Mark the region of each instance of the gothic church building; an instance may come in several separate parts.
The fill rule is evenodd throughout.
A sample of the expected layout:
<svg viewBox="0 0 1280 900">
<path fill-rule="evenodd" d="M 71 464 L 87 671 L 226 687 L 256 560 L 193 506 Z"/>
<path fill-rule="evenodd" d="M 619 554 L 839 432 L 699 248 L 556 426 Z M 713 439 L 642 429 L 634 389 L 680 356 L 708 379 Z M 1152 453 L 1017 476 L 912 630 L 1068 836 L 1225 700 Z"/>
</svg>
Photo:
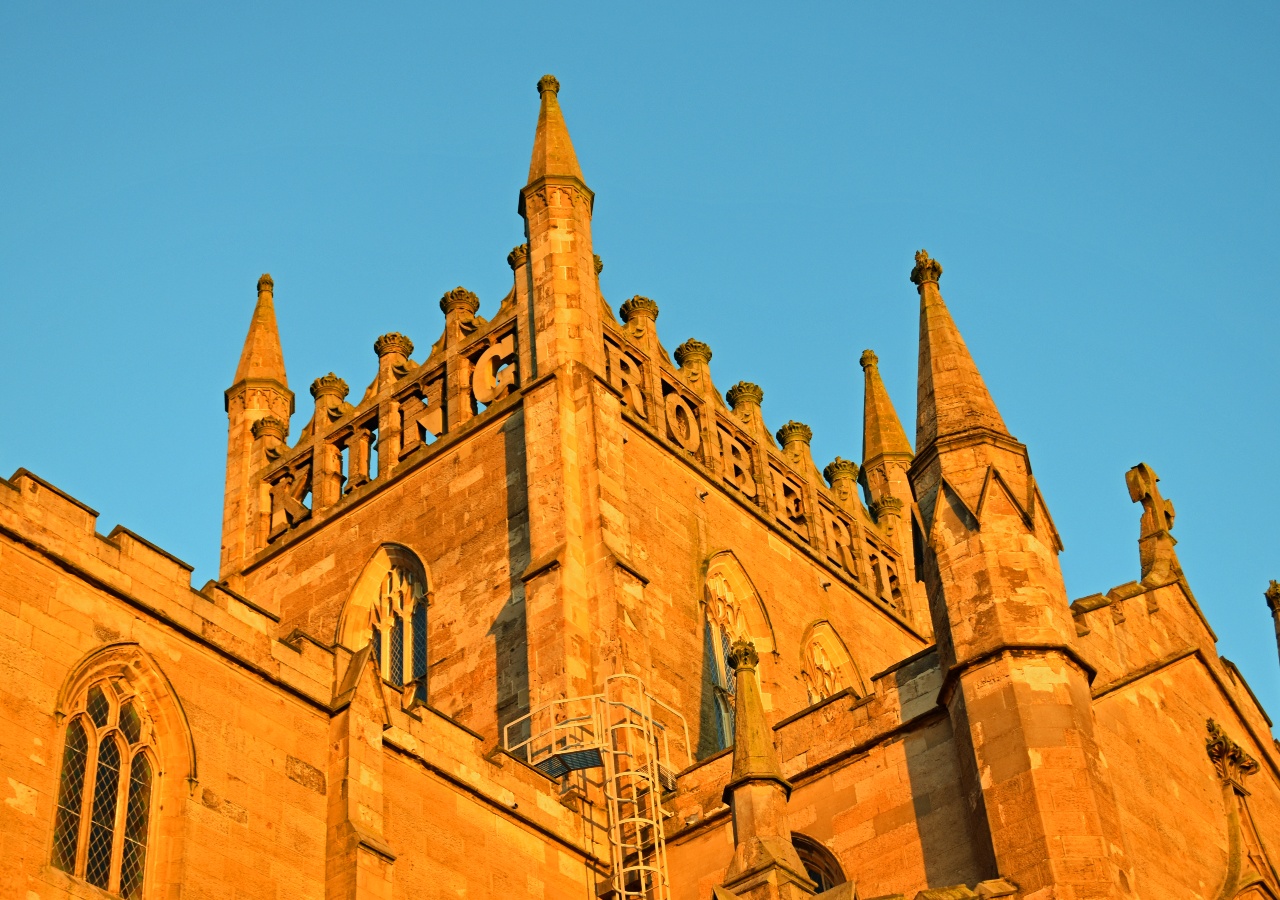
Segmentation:
<svg viewBox="0 0 1280 900">
<path fill-rule="evenodd" d="M 220 579 L 194 590 L 188 565 L 124 527 L 97 533 L 95 510 L 24 469 L 0 486 L 0 896 L 22 900 L 431 900 L 437 898 L 561 900 L 771 900 L 880 898 L 1072 900 L 1280 898 L 1280 754 L 1267 716 L 1216 640 L 1177 562 L 1171 507 L 1145 464 L 1125 475 L 1135 511 L 1134 581 L 1080 599 L 1067 596 L 1057 557 L 1062 546 L 1024 446 L 1011 435 L 941 295 L 942 265 L 921 250 L 909 272 L 920 301 L 918 401 L 913 447 L 867 350 L 862 460 L 813 460 L 807 425 L 765 426 L 757 384 L 716 385 L 709 345 L 689 339 L 668 353 L 658 335 L 659 304 L 639 295 L 614 308 L 601 296 L 591 234 L 593 204 L 558 102 L 559 82 L 544 76 L 528 182 L 518 195 L 528 241 L 509 252 L 512 288 L 486 319 L 474 294 L 460 286 L 442 297 L 443 334 L 425 350 L 398 332 L 374 340 L 377 372 L 365 388 L 326 374 L 299 411 L 280 347 L 272 278 L 262 275 L 242 356 L 226 396 L 228 436 Z"/>
</svg>

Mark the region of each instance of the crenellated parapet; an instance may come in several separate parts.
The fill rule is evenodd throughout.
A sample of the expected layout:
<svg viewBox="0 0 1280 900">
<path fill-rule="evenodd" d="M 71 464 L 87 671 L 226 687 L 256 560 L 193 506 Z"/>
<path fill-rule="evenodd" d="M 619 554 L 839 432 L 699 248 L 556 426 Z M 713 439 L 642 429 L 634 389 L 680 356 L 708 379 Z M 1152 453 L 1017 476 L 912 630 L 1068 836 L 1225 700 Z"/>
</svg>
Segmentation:
<svg viewBox="0 0 1280 900">
<path fill-rule="evenodd" d="M 480 301 L 475 293 L 461 287 L 445 292 L 439 304 L 445 318 L 444 333 L 424 362 L 413 362 L 414 342 L 404 334 L 392 331 L 377 338 L 372 345 L 378 360 L 378 373 L 358 404 L 347 403 L 348 384 L 332 372 L 314 381 L 310 388 L 317 408 L 293 448 L 286 444 L 287 424 L 273 416 L 255 423 L 253 437 L 264 446 L 259 468 L 253 476 L 263 495 L 252 531 L 251 557 L 287 543 L 299 528 L 394 480 L 397 475 L 433 455 L 433 446 L 517 390 L 521 368 L 516 346 L 517 316 L 512 292 L 490 322 L 479 316 Z M 523 267 L 525 258 L 514 259 L 523 246 L 512 251 L 513 261 Z"/>
<path fill-rule="evenodd" d="M 858 495 L 858 465 L 841 459 L 827 469 L 828 484 L 813 462 L 810 450 L 812 428 L 800 422 L 787 422 L 775 434 L 766 426 L 761 409 L 764 393 L 759 385 L 744 381 L 735 384 L 722 396 L 715 388 L 711 372 L 712 348 L 702 340 L 688 339 L 669 356 L 655 333 L 659 304 L 639 294 L 625 302 L 619 310 L 622 326 L 604 325 L 606 379 L 621 396 L 624 415 L 722 487 L 729 496 L 762 515 L 780 533 L 804 546 L 859 586 L 865 594 L 905 617 L 911 574 L 899 548 L 868 515 Z"/>
</svg>

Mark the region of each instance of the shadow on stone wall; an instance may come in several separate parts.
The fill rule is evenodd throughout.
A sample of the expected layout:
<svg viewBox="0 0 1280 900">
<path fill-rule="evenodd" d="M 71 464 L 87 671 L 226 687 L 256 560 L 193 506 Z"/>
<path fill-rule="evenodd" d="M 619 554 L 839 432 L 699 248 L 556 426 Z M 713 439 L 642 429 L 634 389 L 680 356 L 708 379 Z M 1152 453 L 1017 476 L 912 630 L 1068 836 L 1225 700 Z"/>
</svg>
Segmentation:
<svg viewBox="0 0 1280 900">
<path fill-rule="evenodd" d="M 489 632 L 495 642 L 495 660 L 497 679 L 497 718 L 500 741 L 508 723 L 529 712 L 529 674 L 528 641 L 524 584 L 520 577 L 531 561 L 524 419 L 523 410 L 517 409 L 503 425 L 507 503 L 507 541 L 511 594 Z"/>
</svg>

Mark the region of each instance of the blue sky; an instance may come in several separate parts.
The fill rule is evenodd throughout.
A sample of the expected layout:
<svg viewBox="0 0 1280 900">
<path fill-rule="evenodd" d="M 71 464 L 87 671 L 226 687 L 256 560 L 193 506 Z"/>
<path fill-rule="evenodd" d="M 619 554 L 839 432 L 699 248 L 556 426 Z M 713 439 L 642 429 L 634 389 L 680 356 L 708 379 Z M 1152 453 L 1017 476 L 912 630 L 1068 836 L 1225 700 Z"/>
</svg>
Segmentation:
<svg viewBox="0 0 1280 900">
<path fill-rule="evenodd" d="M 660 303 L 659 329 L 669 349 L 693 335 L 713 346 L 716 383 L 759 382 L 773 427 L 793 417 L 814 427 L 814 458 L 860 457 L 861 349 L 873 347 L 909 433 L 914 413 L 918 300 L 907 276 L 920 246 L 944 263 L 943 291 L 1012 432 L 1025 443 L 1067 549 L 1061 559 L 1072 598 L 1136 579 L 1138 511 L 1125 494 L 1124 471 L 1146 460 L 1177 507 L 1180 559 L 1221 640 L 1272 713 L 1280 712 L 1280 667 L 1262 592 L 1280 573 L 1275 272 L 1280 182 L 1277 164 L 1280 7 L 1267 3 L 887 4 L 588 4 L 552 5 L 302 4 L 5 4 L 0 11 L 0 306 L 5 336 L 0 373 L 7 424 L 0 429 L 0 471 L 25 466 L 101 511 L 100 530 L 120 522 L 196 565 L 196 584 L 216 576 L 225 439 L 222 391 L 230 384 L 261 272 L 271 271 L 299 427 L 310 409 L 307 384 L 332 369 L 360 390 L 375 374 L 374 337 L 399 329 L 425 349 L 440 333 L 439 295 L 460 283 L 476 291 L 490 313 L 510 284 L 505 254 L 523 238 L 515 201 L 527 171 L 541 73 L 553 72 L 587 181 L 597 193 L 594 234 L 611 303 L 642 292 Z"/>
</svg>

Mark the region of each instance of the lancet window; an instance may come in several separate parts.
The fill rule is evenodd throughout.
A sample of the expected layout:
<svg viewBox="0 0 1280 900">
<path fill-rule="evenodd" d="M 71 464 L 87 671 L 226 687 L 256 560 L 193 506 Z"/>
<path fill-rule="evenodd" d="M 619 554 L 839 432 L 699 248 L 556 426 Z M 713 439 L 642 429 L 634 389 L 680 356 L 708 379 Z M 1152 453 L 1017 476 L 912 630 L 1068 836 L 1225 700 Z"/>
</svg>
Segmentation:
<svg viewBox="0 0 1280 900">
<path fill-rule="evenodd" d="M 132 900 L 143 895 L 156 767 L 154 757 L 155 729 L 140 700 L 123 679 L 105 678 L 90 685 L 69 707 L 57 801 L 52 856 L 53 866 L 104 890 Z"/>
<path fill-rule="evenodd" d="M 378 597 L 370 612 L 372 645 L 383 680 L 397 687 L 413 684 L 417 694 L 425 701 L 427 666 L 427 605 L 423 581 L 414 571 L 403 566 L 393 564 L 383 577 Z"/>
<path fill-rule="evenodd" d="M 733 743 L 736 698 L 735 693 L 736 677 L 729 659 L 729 651 L 734 640 L 744 636 L 742 613 L 732 587 L 722 573 L 713 573 L 707 578 L 706 589 L 705 666 L 710 675 L 713 700 L 716 749 L 725 749 Z"/>
</svg>

